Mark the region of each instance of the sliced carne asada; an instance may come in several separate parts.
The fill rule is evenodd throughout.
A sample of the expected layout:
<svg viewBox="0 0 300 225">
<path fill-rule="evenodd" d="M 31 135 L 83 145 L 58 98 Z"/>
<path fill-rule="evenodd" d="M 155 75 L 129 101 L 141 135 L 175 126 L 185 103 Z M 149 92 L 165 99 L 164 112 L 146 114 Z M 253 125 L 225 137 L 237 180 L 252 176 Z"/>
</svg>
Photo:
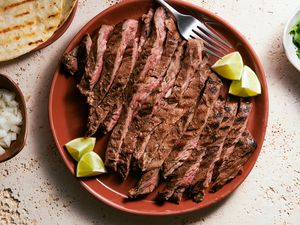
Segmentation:
<svg viewBox="0 0 300 225">
<path fill-rule="evenodd" d="M 143 50 L 138 59 L 135 67 L 131 75 L 124 94 L 126 96 L 123 109 L 124 111 L 112 133 L 106 152 L 105 164 L 109 167 L 116 171 L 117 167 L 116 166 L 118 155 L 124 139 L 125 138 L 134 114 L 139 103 L 143 100 L 150 94 L 153 87 L 153 83 L 149 82 L 151 79 L 150 75 L 147 78 L 147 74 L 152 72 L 160 61 L 163 50 L 163 46 L 166 35 L 165 23 L 164 23 L 166 14 L 164 9 L 160 7 L 156 11 L 154 17 L 154 28 L 150 37 L 149 37 L 144 45 Z M 135 86 L 135 83 L 139 83 L 141 86 Z"/>
<path fill-rule="evenodd" d="M 120 115 L 122 108 L 122 103 L 124 100 L 122 96 L 127 84 L 129 77 L 132 72 L 136 62 L 138 55 L 138 39 L 134 39 L 128 45 L 123 57 L 122 63 L 119 69 L 118 74 L 110 90 L 107 95 L 102 102 L 101 105 L 96 108 L 97 113 L 91 115 L 96 116 L 89 121 L 99 120 L 95 123 L 101 123 L 110 111 L 112 111 L 112 116 L 116 117 L 120 117 Z M 107 127 L 108 133 L 112 129 L 114 125 Z"/>
<path fill-rule="evenodd" d="M 227 183 L 234 179 L 237 176 L 242 172 L 243 167 L 252 155 L 252 153 L 256 150 L 257 146 L 256 142 L 249 131 L 246 129 L 242 134 L 238 142 L 234 145 L 234 149 L 232 152 L 222 164 L 220 168 L 219 169 L 219 174 L 216 180 L 213 184 L 211 189 L 210 192 L 215 192 L 217 191 Z"/>
<path fill-rule="evenodd" d="M 193 197 L 194 201 L 199 202 L 203 200 L 204 196 L 204 190 L 207 188 L 211 181 L 213 171 L 216 161 L 218 161 L 220 157 L 223 145 L 228 134 L 234 122 L 235 117 L 237 112 L 238 105 L 236 101 L 232 100 L 228 100 L 225 106 L 224 115 L 222 122 L 216 134 L 216 141 L 208 146 L 206 147 L 204 155 L 200 164 L 200 167 L 194 179 L 194 184 L 191 193 Z M 180 200 L 179 196 L 174 196 L 174 198 Z"/>
<path fill-rule="evenodd" d="M 181 138 L 181 137 L 187 129 L 189 125 L 193 118 L 196 108 L 196 106 L 202 96 L 203 91 L 208 75 L 207 71 L 203 72 L 204 71 L 200 70 L 196 72 L 196 79 L 199 79 L 198 94 L 198 99 L 189 98 L 194 95 L 190 93 L 185 93 L 183 96 L 182 103 L 179 104 L 180 107 L 184 107 L 184 103 L 190 109 L 177 121 L 175 125 L 170 127 L 170 131 L 161 144 L 156 153 L 151 160 L 151 162 L 144 168 L 146 171 L 152 169 L 156 168 L 160 168 L 169 155 L 173 148 L 175 142 Z M 193 103 L 194 100 L 194 105 Z"/>
<path fill-rule="evenodd" d="M 153 158 L 159 158 L 160 154 L 159 149 L 160 145 L 170 132 L 172 126 L 192 107 L 196 104 L 199 94 L 200 96 L 201 80 L 196 72 L 199 67 L 202 60 L 202 55 L 203 45 L 201 41 L 197 40 L 189 40 L 186 52 L 186 56 L 183 60 L 183 64 L 181 70 L 178 75 L 171 93 L 170 97 L 167 98 L 167 102 L 172 104 L 168 104 L 170 105 L 178 103 L 176 108 L 171 112 L 165 109 L 170 107 L 166 107 L 158 112 L 157 118 L 161 118 L 163 122 L 156 128 L 151 137 L 148 143 L 142 156 L 139 160 L 139 166 L 142 171 L 150 170 L 149 164 L 150 164 Z"/>
<path fill-rule="evenodd" d="M 128 196 L 131 198 L 134 198 L 145 195 L 152 192 L 158 186 L 160 178 L 159 171 L 159 169 L 155 169 L 155 170 L 148 171 L 147 173 L 144 173 L 142 177 L 136 187 L 129 190 Z"/>
<path fill-rule="evenodd" d="M 130 77 L 129 82 L 126 88 L 125 93 L 127 100 L 126 104 L 130 104 L 132 108 L 136 108 L 141 100 L 145 99 L 151 92 L 149 93 L 154 87 L 152 86 L 158 85 L 156 77 L 151 77 L 151 76 L 157 65 L 160 61 L 163 51 L 164 42 L 166 37 L 166 30 L 165 23 L 166 13 L 163 8 L 159 7 L 156 11 L 154 15 L 154 26 L 151 34 L 143 46 L 143 49 L 139 57 L 138 61 L 134 70 Z"/>
<path fill-rule="evenodd" d="M 223 118 L 224 101 L 222 97 L 220 97 L 213 106 L 212 110 L 209 111 L 209 115 L 207 119 L 207 123 L 205 125 L 199 139 L 197 146 L 193 149 L 189 158 L 185 161 L 183 165 L 174 171 L 171 181 L 167 183 L 166 187 L 159 194 L 159 198 L 167 200 L 171 198 L 176 190 L 179 188 L 185 188 L 189 187 L 192 183 L 196 174 L 199 169 L 200 164 L 205 153 L 206 146 L 212 143 L 216 140 L 216 134 Z"/>
<path fill-rule="evenodd" d="M 129 19 L 123 23 L 117 25 L 112 33 L 110 38 L 107 44 L 107 49 L 104 54 L 104 61 L 103 66 L 102 73 L 99 80 L 97 84 L 93 90 L 93 94 L 89 96 L 88 101 L 91 106 L 89 112 L 88 126 L 88 130 L 87 135 L 92 136 L 98 129 L 101 122 L 105 117 L 101 114 L 101 109 L 104 108 L 103 99 L 105 99 L 107 93 L 114 81 L 118 82 L 118 78 L 121 74 L 118 72 L 126 49 L 128 45 L 134 41 L 136 37 L 138 29 L 138 21 Z M 131 67 L 127 68 L 130 72 Z M 129 77 L 128 73 L 125 74 Z"/>
<path fill-rule="evenodd" d="M 150 138 L 151 134 L 155 129 L 162 121 L 162 117 L 157 117 L 158 111 L 166 111 L 169 109 L 166 101 L 168 93 L 172 88 L 175 84 L 176 78 L 181 68 L 181 61 L 184 55 L 186 45 L 186 41 L 182 41 L 178 47 L 177 52 L 176 52 L 165 77 L 161 85 L 162 91 L 162 97 L 154 107 L 152 110 L 152 114 L 149 115 L 144 118 L 143 121 L 140 121 L 139 132 L 137 139 L 132 140 L 134 141 L 133 146 L 134 146 L 133 155 L 135 162 L 139 159 L 143 152 L 141 151 L 146 148 L 147 143 Z M 153 97 L 150 94 L 149 98 Z M 155 97 L 160 97 L 159 95 Z M 173 104 L 174 107 L 177 106 Z"/>
<path fill-rule="evenodd" d="M 87 59 L 89 55 L 91 48 L 92 44 L 92 40 L 89 34 L 86 34 L 81 41 L 80 44 L 68 53 L 65 53 L 62 59 L 62 63 L 67 71 L 70 73 L 68 74 L 75 75 L 76 73 L 77 77 L 76 78 L 82 79 L 82 77 L 84 73 L 84 69 L 86 65 Z"/>
<path fill-rule="evenodd" d="M 107 43 L 107 47 L 104 53 L 103 62 L 102 72 L 96 85 L 93 91 L 96 94 L 90 100 L 89 104 L 94 106 L 98 106 L 102 101 L 106 94 L 110 88 L 114 80 L 122 61 L 123 56 L 127 46 L 130 42 L 136 38 L 136 33 L 138 29 L 138 20 L 129 19 L 125 21 L 116 25 Z"/>
<path fill-rule="evenodd" d="M 113 29 L 113 26 L 106 25 L 102 25 L 101 27 L 92 38 L 93 41 L 90 52 L 88 55 L 87 61 L 85 67 L 83 76 L 78 86 L 77 86 L 81 93 L 86 96 L 89 97 L 94 86 L 98 80 L 102 70 L 103 60 L 103 56 L 106 49 L 106 45 L 110 35 Z"/>
<path fill-rule="evenodd" d="M 181 76 L 186 75 L 191 77 L 189 78 L 190 81 L 186 88 L 185 92 L 180 95 L 177 93 L 181 90 L 177 89 L 176 92 L 176 96 L 172 96 L 173 94 L 171 94 L 172 100 L 170 105 L 167 98 L 165 104 L 157 114 L 161 116 L 154 116 L 153 119 L 158 119 L 159 117 L 163 121 L 160 125 L 158 121 L 158 127 L 153 130 L 144 138 L 142 143 L 139 143 L 139 147 L 137 150 L 143 149 L 147 149 L 154 141 L 160 142 L 164 141 L 158 138 L 163 134 L 164 134 L 167 129 L 169 129 L 176 124 L 178 129 L 185 126 L 186 120 L 181 120 L 182 117 L 189 118 L 184 115 L 194 103 L 195 106 L 195 103 L 199 97 L 200 93 L 201 80 L 199 76 L 195 71 L 195 68 L 191 69 L 185 70 L 187 73 L 179 72 L 178 76 L 176 80 L 177 86 L 173 87 L 178 87 L 187 81 L 183 79 L 178 79 L 179 75 Z M 196 49 L 198 48 L 200 52 L 202 48 L 202 43 L 198 41 L 198 45 L 194 41 L 190 41 L 190 47 L 196 44 Z M 160 165 L 156 168 L 151 169 L 143 174 L 148 174 L 152 171 L 160 170 Z M 144 186 L 143 180 L 139 181 L 135 189 L 139 189 L 139 186 Z M 188 58 L 194 58 L 190 56 L 196 54 L 188 54 L 189 49 L 187 49 L 187 54 Z M 142 159 L 136 163 L 143 162 Z M 173 118 L 169 118 L 171 114 Z M 160 164 L 164 163 L 162 160 Z M 202 57 L 200 56 L 200 62 Z M 144 191 L 143 194 L 147 194 Z M 178 100 L 175 98 L 180 98 Z M 151 123 L 156 123 L 152 121 Z M 153 146 L 156 148 L 158 146 Z M 140 166 L 142 164 L 137 164 Z M 152 175 L 155 176 L 155 173 Z M 185 68 L 184 66 L 181 68 Z"/>
<path fill-rule="evenodd" d="M 241 135 L 246 128 L 251 110 L 252 106 L 248 99 L 245 99 L 241 98 L 240 100 L 238 112 L 233 125 L 226 138 L 223 147 L 219 160 L 216 162 L 213 173 L 212 180 L 214 181 L 218 175 L 218 171 L 220 167 L 232 152 L 236 143 L 238 142 Z"/>
<path fill-rule="evenodd" d="M 202 76 L 207 76 L 206 74 L 210 74 L 206 84 L 202 97 L 198 103 L 192 120 L 181 138 L 177 140 L 173 145 L 173 149 L 163 164 L 163 175 L 165 178 L 171 175 L 177 168 L 181 166 L 191 153 L 193 148 L 195 148 L 199 139 L 199 136 L 202 132 L 204 128 L 208 118 L 210 111 L 217 100 L 222 86 L 222 82 L 216 75 L 212 73 L 206 68 L 202 73 L 205 75 Z"/>
<path fill-rule="evenodd" d="M 121 115 L 123 104 L 124 101 L 125 103 L 125 97 L 120 91 L 120 95 L 116 98 L 115 99 L 116 103 L 115 104 L 111 104 L 111 108 L 104 110 L 107 112 L 103 113 L 101 107 L 97 107 L 97 114 L 101 116 L 98 117 L 101 119 L 100 123 L 100 128 L 103 133 L 107 133 L 111 131 L 116 124 Z M 141 35 L 139 39 L 138 48 L 135 60 L 133 65 L 135 66 L 136 61 L 141 52 L 146 40 L 150 37 L 151 32 L 154 10 L 151 8 L 148 12 L 148 13 L 142 16 L 142 19 L 143 23 L 142 28 Z M 126 88 L 127 83 L 129 79 L 130 75 L 133 71 L 131 71 L 125 67 L 124 68 L 123 66 L 122 71 L 130 72 L 126 78 L 126 86 L 122 82 L 122 87 Z M 113 86 L 110 88 L 113 90 L 117 87 Z M 117 72 L 120 73 L 120 71 Z M 132 69 L 134 68 L 133 66 Z M 125 76 L 124 72 L 123 73 Z M 119 90 L 119 85 L 118 88 Z"/>
<path fill-rule="evenodd" d="M 135 148 L 136 139 L 139 133 L 139 127 L 145 125 L 152 114 L 153 108 L 161 98 L 167 92 L 166 87 L 171 85 L 165 85 L 162 88 L 162 84 L 166 81 L 163 81 L 165 76 L 167 76 L 167 71 L 172 61 L 173 56 L 181 40 L 179 33 L 177 31 L 175 20 L 167 18 L 166 25 L 168 32 L 163 54 L 160 62 L 151 75 L 151 76 L 156 77 L 163 82 L 155 88 L 153 92 L 149 95 L 141 105 L 138 111 L 133 119 L 128 131 L 125 139 L 120 150 L 120 154 L 118 162 L 118 171 L 124 180 L 128 176 L 131 159 L 131 156 Z M 160 72 L 160 75 L 156 74 Z"/>
</svg>

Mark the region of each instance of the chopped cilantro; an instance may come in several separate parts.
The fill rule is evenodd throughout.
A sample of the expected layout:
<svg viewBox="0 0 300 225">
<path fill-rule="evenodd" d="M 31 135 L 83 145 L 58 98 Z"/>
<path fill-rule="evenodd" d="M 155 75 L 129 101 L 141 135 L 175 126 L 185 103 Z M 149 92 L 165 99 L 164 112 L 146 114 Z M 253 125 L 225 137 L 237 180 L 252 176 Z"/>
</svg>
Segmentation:
<svg viewBox="0 0 300 225">
<path fill-rule="evenodd" d="M 290 33 L 293 37 L 293 42 L 298 49 L 297 49 L 296 53 L 299 59 L 300 59 L 300 19 L 292 28 L 290 32 Z"/>
</svg>

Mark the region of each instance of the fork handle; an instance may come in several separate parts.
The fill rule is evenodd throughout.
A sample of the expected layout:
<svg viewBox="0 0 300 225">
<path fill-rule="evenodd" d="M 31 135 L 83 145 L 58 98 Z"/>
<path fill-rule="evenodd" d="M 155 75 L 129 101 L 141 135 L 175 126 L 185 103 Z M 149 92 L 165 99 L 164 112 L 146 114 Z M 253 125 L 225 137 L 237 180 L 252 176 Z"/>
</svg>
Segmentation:
<svg viewBox="0 0 300 225">
<path fill-rule="evenodd" d="M 163 6 L 174 15 L 177 20 L 179 18 L 177 17 L 181 14 L 169 4 L 165 1 L 163 0 L 155 0 Z"/>
</svg>

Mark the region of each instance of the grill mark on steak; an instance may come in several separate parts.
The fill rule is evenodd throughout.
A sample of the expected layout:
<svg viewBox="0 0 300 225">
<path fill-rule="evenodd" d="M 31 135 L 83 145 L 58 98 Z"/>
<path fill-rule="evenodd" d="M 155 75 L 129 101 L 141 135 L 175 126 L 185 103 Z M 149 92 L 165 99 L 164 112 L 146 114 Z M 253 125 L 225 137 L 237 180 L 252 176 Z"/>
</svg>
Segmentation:
<svg viewBox="0 0 300 225">
<path fill-rule="evenodd" d="M 200 164 L 200 167 L 194 179 L 194 184 L 191 193 L 193 196 L 193 200 L 197 202 L 201 202 L 204 197 L 204 191 L 208 186 L 211 181 L 213 170 L 215 163 L 219 160 L 224 142 L 234 122 L 237 112 L 238 105 L 237 102 L 233 100 L 228 100 L 225 106 L 224 115 L 221 125 L 216 133 L 216 141 L 208 146 L 206 147 L 204 155 Z M 174 196 L 175 199 L 180 200 L 180 196 Z"/>
<path fill-rule="evenodd" d="M 198 142 L 197 147 L 192 150 L 190 157 L 186 160 L 184 164 L 175 171 L 171 180 L 167 184 L 165 188 L 159 193 L 159 198 L 163 199 L 168 200 L 172 197 L 175 191 L 179 188 L 186 188 L 191 185 L 198 170 L 203 156 L 205 152 L 205 147 L 212 143 L 216 140 L 216 133 L 218 129 L 223 118 L 224 101 L 221 96 L 215 103 L 211 111 L 210 109 L 208 118 L 202 133 L 201 134 Z"/>
<path fill-rule="evenodd" d="M 216 163 L 213 173 L 212 180 L 214 181 L 218 175 L 218 171 L 220 167 L 232 152 L 236 143 L 238 142 L 241 135 L 246 128 L 251 110 L 252 106 L 251 101 L 250 103 L 248 99 L 245 99 L 241 98 L 240 100 L 238 112 L 233 125 L 226 138 L 223 147 L 220 157 L 220 158 Z"/>
<path fill-rule="evenodd" d="M 129 19 L 124 22 L 123 24 L 121 23 L 116 26 L 107 44 L 107 49 L 104 54 L 104 60 L 102 72 L 101 76 L 99 80 L 92 93 L 88 99 L 89 104 L 91 105 L 89 113 L 88 122 L 88 127 L 87 136 L 92 136 L 98 129 L 101 122 L 105 117 L 101 113 L 104 106 L 106 102 L 103 103 L 103 99 L 107 100 L 106 95 L 113 84 L 113 82 L 118 82 L 118 78 L 123 75 L 118 72 L 126 49 L 129 44 L 135 39 L 138 29 L 138 21 Z M 126 70 L 131 71 L 130 65 Z M 129 76 L 128 71 L 125 75 Z"/>
<path fill-rule="evenodd" d="M 186 54 L 188 55 L 184 58 L 183 63 L 181 70 L 178 75 L 173 88 L 171 96 L 167 98 L 167 102 L 173 104 L 178 102 L 177 106 L 172 112 L 164 110 L 160 111 L 155 117 L 162 118 L 163 123 L 159 125 L 155 131 L 154 131 L 142 156 L 139 160 L 138 164 L 142 171 L 146 171 L 147 169 L 151 169 L 149 166 L 153 158 L 160 158 L 160 153 L 159 149 L 160 145 L 170 132 L 170 129 L 196 102 L 200 93 L 201 84 L 200 80 L 196 71 L 199 67 L 202 60 L 202 50 L 203 46 L 202 42 L 195 40 L 189 40 L 187 49 Z"/>
<path fill-rule="evenodd" d="M 171 175 L 175 170 L 183 164 L 186 159 L 191 155 L 192 149 L 196 147 L 199 137 L 203 130 L 207 122 L 208 117 L 213 106 L 217 100 L 222 86 L 222 82 L 216 75 L 212 73 L 207 68 L 202 72 L 206 77 L 209 73 L 209 77 L 206 83 L 206 87 L 202 96 L 202 97 L 198 103 L 192 120 L 181 138 L 176 141 L 172 151 L 170 153 L 163 165 L 163 177 L 167 177 Z"/>
<path fill-rule="evenodd" d="M 145 195 L 152 192 L 158 185 L 159 183 L 160 178 L 159 173 L 159 168 L 154 170 L 149 171 L 146 173 L 144 173 L 137 185 L 133 188 L 129 190 L 128 196 L 131 198 L 135 198 L 139 196 Z"/>
<path fill-rule="evenodd" d="M 217 191 L 227 183 L 234 179 L 237 176 L 242 172 L 243 167 L 252 155 L 254 151 L 255 151 L 257 147 L 257 143 L 256 142 L 249 131 L 246 129 L 242 134 L 238 142 L 236 143 L 235 143 L 233 152 L 230 155 L 224 162 L 219 169 L 219 175 L 216 180 L 213 184 L 211 189 L 210 192 L 215 192 Z"/>
<path fill-rule="evenodd" d="M 166 81 L 164 81 L 154 89 L 154 90 L 145 100 L 134 117 L 120 150 L 119 158 L 118 163 L 118 171 L 124 180 L 127 178 L 129 171 L 132 153 L 134 152 L 135 148 L 136 139 L 140 131 L 140 127 L 146 124 L 148 120 L 152 115 L 154 105 L 160 100 L 162 96 L 167 92 L 166 87 L 171 85 L 164 85 L 164 87 L 160 86 Z M 164 80 L 164 77 L 167 76 L 167 71 L 180 41 L 181 41 L 180 35 L 177 31 L 176 24 L 173 19 L 168 18 L 166 21 L 166 25 L 168 32 L 163 54 L 159 65 L 157 66 L 152 74 L 152 76 L 157 78 L 160 81 Z M 149 112 L 145 112 L 145 107 L 148 108 Z"/>
<path fill-rule="evenodd" d="M 102 70 L 103 60 L 103 56 L 106 49 L 106 45 L 110 35 L 113 29 L 113 26 L 106 25 L 102 25 L 98 32 L 94 35 L 92 39 L 93 41 L 90 52 L 88 56 L 84 71 L 84 73 L 81 82 L 77 86 L 81 93 L 89 98 L 90 98 L 89 94 L 93 94 L 92 90 L 100 75 Z"/>
<path fill-rule="evenodd" d="M 124 104 L 124 113 L 120 118 L 117 125 L 114 129 L 107 147 L 106 154 L 105 164 L 116 172 L 116 161 L 121 147 L 136 109 L 140 101 L 144 100 L 147 96 L 155 84 L 158 85 L 158 82 L 150 82 L 152 76 L 147 76 L 148 73 L 153 71 L 160 60 L 163 49 L 163 46 L 166 34 L 165 25 L 164 23 L 165 19 L 165 13 L 164 9 L 160 7 L 156 11 L 154 17 L 154 28 L 150 37 L 146 42 L 144 46 L 141 54 L 138 59 L 137 63 L 132 74 L 131 75 L 127 86 L 125 90 L 126 101 L 122 104 Z M 135 86 L 134 83 L 139 83 L 139 86 Z"/>
</svg>

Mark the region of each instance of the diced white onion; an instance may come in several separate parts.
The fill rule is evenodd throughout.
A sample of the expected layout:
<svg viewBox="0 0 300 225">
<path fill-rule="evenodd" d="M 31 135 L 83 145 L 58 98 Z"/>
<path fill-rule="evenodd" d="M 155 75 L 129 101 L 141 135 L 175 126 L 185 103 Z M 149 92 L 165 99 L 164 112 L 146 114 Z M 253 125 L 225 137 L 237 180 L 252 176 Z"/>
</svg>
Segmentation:
<svg viewBox="0 0 300 225">
<path fill-rule="evenodd" d="M 11 127 L 10 131 L 15 132 L 13 133 L 19 134 L 21 130 L 21 128 L 15 125 L 11 126 Z M 1 136 L 1 131 L 0 134 Z"/>
<path fill-rule="evenodd" d="M 0 90 L 0 156 L 4 149 L 10 147 L 11 143 L 17 139 L 17 133 L 18 135 L 21 131 L 21 130 L 20 126 L 22 125 L 22 116 L 21 111 L 20 111 L 18 102 L 15 99 L 15 93 L 13 93 L 7 90 L 1 89 Z"/>
<path fill-rule="evenodd" d="M 2 138 L 6 136 L 7 134 L 7 132 L 5 130 L 1 129 L 0 130 L 0 138 Z"/>
<path fill-rule="evenodd" d="M 8 133 L 10 134 L 11 140 L 11 141 L 15 141 L 17 138 L 17 134 L 13 132 Z"/>
</svg>

